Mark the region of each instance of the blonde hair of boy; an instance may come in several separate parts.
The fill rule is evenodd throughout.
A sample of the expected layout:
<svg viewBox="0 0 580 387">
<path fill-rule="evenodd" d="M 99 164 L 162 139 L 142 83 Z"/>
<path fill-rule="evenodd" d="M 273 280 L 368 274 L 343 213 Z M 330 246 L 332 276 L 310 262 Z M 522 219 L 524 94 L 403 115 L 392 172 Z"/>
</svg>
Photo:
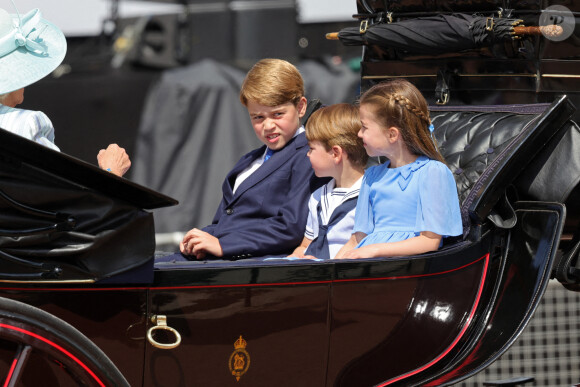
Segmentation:
<svg viewBox="0 0 580 387">
<path fill-rule="evenodd" d="M 318 141 L 324 146 L 327 151 L 331 150 L 333 146 L 340 146 L 347 154 L 349 160 L 353 166 L 365 167 L 368 160 L 368 155 L 363 145 L 362 139 L 358 137 L 358 133 L 361 128 L 361 124 L 358 107 L 347 103 L 341 103 L 323 107 L 315 111 L 309 118 L 306 124 L 306 136 L 308 141 Z"/>
<path fill-rule="evenodd" d="M 303 79 L 300 73 L 296 67 L 290 63 L 284 60 L 267 58 L 259 61 L 253 66 L 247 74 L 242 85 L 240 93 L 240 100 L 243 105 L 247 107 L 248 101 L 252 101 L 262 105 L 271 107 L 281 105 L 290 102 L 296 106 L 305 93 Z"/>
</svg>

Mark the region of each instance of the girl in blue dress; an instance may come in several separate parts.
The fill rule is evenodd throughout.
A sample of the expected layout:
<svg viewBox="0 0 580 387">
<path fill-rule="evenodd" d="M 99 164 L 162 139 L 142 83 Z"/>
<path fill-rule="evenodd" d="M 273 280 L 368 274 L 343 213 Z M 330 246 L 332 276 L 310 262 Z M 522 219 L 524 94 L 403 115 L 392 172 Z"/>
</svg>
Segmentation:
<svg viewBox="0 0 580 387">
<path fill-rule="evenodd" d="M 414 255 L 436 250 L 440 247 L 443 237 L 462 235 L 462 223 L 455 180 L 438 150 L 433 137 L 427 102 L 417 88 L 404 79 L 375 85 L 360 97 L 360 115 L 362 127 L 359 133 L 369 156 L 384 156 L 388 158 L 387 163 L 368 168 L 364 176 L 356 209 L 355 222 L 352 237 L 337 255 L 337 258 L 363 258 Z"/>
</svg>

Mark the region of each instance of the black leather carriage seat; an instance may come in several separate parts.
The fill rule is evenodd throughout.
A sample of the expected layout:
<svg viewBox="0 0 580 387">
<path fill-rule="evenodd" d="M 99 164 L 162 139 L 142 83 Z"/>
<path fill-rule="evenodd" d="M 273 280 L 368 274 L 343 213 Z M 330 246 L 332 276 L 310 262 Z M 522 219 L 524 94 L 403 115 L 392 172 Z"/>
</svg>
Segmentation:
<svg viewBox="0 0 580 387">
<path fill-rule="evenodd" d="M 152 209 L 178 204 L 175 200 L 164 195 L 102 170 L 95 166 L 60 152 L 55 151 L 13 133 L 0 129 L 0 282 L 38 282 L 49 281 L 90 282 L 114 278 L 120 275 L 128 275 L 121 282 L 135 282 L 146 283 L 152 280 L 152 269 L 155 241 L 152 213 L 143 209 Z"/>
<path fill-rule="evenodd" d="M 464 239 L 468 236 L 474 225 L 479 225 L 492 213 L 507 189 L 522 172 L 534 157 L 564 126 L 574 109 L 565 96 L 550 104 L 482 106 L 431 106 L 431 116 L 435 129 L 434 134 L 441 151 L 456 180 L 461 207 L 464 229 Z"/>
</svg>

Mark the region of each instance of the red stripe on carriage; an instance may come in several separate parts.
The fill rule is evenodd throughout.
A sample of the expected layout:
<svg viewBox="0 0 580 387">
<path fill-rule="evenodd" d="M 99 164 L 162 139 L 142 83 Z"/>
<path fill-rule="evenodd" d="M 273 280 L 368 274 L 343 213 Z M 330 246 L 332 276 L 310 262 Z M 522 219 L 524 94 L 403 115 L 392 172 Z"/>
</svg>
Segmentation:
<svg viewBox="0 0 580 387">
<path fill-rule="evenodd" d="M 72 291 L 76 292 L 81 291 L 91 292 L 114 291 L 145 290 L 150 290 L 193 289 L 216 288 L 256 287 L 273 286 L 287 286 L 298 285 L 321 284 L 328 284 L 340 282 L 350 282 L 373 281 L 400 279 L 416 278 L 434 276 L 459 271 L 480 261 L 489 256 L 483 256 L 462 266 L 449 270 L 433 273 L 402 276 L 381 277 L 373 278 L 363 278 L 341 279 L 312 281 L 290 282 L 267 283 L 259 284 L 241 284 L 219 285 L 195 285 L 173 286 L 166 286 L 154 287 L 142 286 L 126 287 L 128 286 L 112 287 L 82 288 L 40 288 L 0 287 L 0 291 L 25 291 L 29 292 L 44 291 Z"/>
<path fill-rule="evenodd" d="M 12 377 L 13 374 L 17 364 L 17 360 L 16 357 L 13 361 L 9 371 L 7 377 L 5 381 L 4 387 L 6 387 L 10 384 Z"/>
<path fill-rule="evenodd" d="M 21 328 L 14 326 L 0 323 L 0 328 L 4 328 L 12 330 L 17 331 L 26 335 L 31 336 L 42 341 L 55 348 L 73 360 L 83 368 L 87 373 L 93 377 L 93 378 L 100 386 L 105 387 L 105 384 L 95 375 L 93 371 L 89 369 L 86 365 L 75 356 L 57 344 L 39 335 Z"/>
<path fill-rule="evenodd" d="M 480 300 L 483 289 L 483 286 L 485 282 L 486 274 L 489 261 L 489 253 L 484 256 L 485 262 L 477 296 L 474 303 L 469 316 L 461 331 L 448 348 L 437 357 L 430 362 L 421 367 L 392 379 L 376 386 L 381 387 L 386 386 L 401 380 L 417 374 L 434 365 L 450 352 L 462 337 L 469 326 L 472 320 Z"/>
<path fill-rule="evenodd" d="M 459 267 L 452 269 L 444 271 L 434 273 L 422 274 L 411 275 L 405 276 L 398 276 L 375 278 L 351 279 L 341 279 L 335 280 L 332 282 L 344 282 L 367 281 L 383 280 L 402 279 L 417 278 L 426 277 L 440 275 L 449 273 L 461 270 L 474 264 L 484 259 L 485 259 L 489 256 L 489 252 L 486 256 L 483 256 L 478 259 L 474 261 Z"/>
</svg>

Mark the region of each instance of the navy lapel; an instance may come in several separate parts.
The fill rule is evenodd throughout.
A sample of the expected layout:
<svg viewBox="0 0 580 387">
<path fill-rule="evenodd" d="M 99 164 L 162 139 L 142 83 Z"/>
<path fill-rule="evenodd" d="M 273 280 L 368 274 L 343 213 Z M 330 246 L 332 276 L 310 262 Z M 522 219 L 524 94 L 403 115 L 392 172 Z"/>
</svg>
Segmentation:
<svg viewBox="0 0 580 387">
<path fill-rule="evenodd" d="M 234 195 L 233 193 L 233 189 L 235 182 L 237 176 L 255 160 L 263 155 L 265 151 L 266 146 L 265 145 L 261 147 L 250 152 L 245 155 L 238 161 L 234 167 L 228 174 L 223 184 L 223 191 L 224 199 L 226 203 L 230 203 L 232 200 Z"/>
<path fill-rule="evenodd" d="M 273 173 L 290 160 L 296 153 L 299 149 L 307 145 L 307 141 L 304 132 L 295 137 L 282 149 L 274 153 L 268 161 L 263 164 L 239 186 L 235 193 L 234 198 L 238 197 L 246 191 Z"/>
</svg>

